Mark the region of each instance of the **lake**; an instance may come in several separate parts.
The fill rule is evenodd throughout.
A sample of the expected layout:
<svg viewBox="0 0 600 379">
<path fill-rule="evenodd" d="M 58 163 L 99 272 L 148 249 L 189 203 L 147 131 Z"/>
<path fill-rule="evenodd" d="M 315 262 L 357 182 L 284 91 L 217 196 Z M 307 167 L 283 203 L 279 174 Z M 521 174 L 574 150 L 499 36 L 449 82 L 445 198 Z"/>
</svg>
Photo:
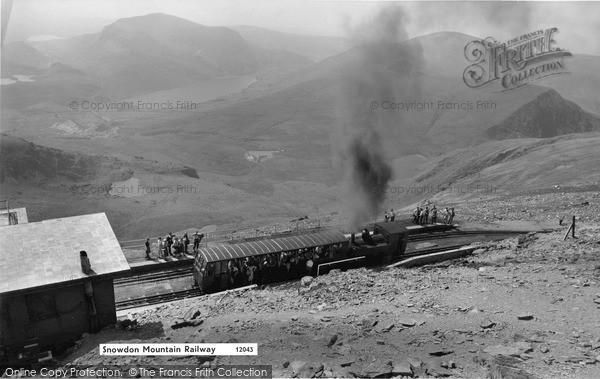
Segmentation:
<svg viewBox="0 0 600 379">
<path fill-rule="evenodd" d="M 139 101 L 146 103 L 151 103 L 172 102 L 176 108 L 178 101 L 182 103 L 188 102 L 197 103 L 202 103 L 222 97 L 239 93 L 258 80 L 252 75 L 243 76 L 227 77 L 210 80 L 182 87 L 166 90 L 155 91 L 124 100 L 136 103 Z"/>
<path fill-rule="evenodd" d="M 13 75 L 7 78 L 0 78 L 0 85 L 8 85 L 13 84 L 17 82 L 33 82 L 33 75 Z"/>
</svg>

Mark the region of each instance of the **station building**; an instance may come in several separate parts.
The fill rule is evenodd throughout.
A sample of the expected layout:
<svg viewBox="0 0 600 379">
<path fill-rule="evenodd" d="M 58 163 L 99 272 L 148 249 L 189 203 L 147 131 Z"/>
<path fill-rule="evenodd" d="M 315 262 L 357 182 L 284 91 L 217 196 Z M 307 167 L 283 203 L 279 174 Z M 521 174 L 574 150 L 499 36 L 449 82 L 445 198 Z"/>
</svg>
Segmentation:
<svg viewBox="0 0 600 379">
<path fill-rule="evenodd" d="M 105 214 L 93 214 L 46 220 L 39 222 L 22 223 L 22 216 L 16 225 L 0 226 L 0 360 L 11 361 L 29 349 L 51 350 L 55 346 L 72 342 L 87 332 L 93 332 L 116 322 L 115 300 L 113 282 L 115 276 L 130 269 L 119 243 Z M 81 251 L 86 251 L 91 270 L 84 268 Z"/>
</svg>

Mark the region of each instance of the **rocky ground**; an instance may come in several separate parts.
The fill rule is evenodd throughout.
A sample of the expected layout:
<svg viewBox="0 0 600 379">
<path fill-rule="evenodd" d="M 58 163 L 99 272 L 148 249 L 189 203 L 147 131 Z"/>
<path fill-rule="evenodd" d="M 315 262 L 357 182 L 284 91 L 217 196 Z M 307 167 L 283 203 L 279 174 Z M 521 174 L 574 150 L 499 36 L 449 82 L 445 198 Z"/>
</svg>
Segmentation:
<svg viewBox="0 0 600 379">
<path fill-rule="evenodd" d="M 482 245 L 469 257 L 413 269 L 402 268 L 337 272 L 310 280 L 286 283 L 259 289 L 185 300 L 128 314 L 130 321 L 84 338 L 58 364 L 110 365 L 172 364 L 213 366 L 227 364 L 271 364 L 275 377 L 370 377 L 381 376 L 483 378 L 600 378 L 600 233 L 598 193 L 548 193 L 495 201 L 488 200 L 457 205 L 458 214 L 471 221 L 488 221 L 491 214 L 510 220 L 576 215 L 578 219 L 577 238 L 563 241 L 564 230 L 543 234 L 531 234 Z M 171 357 L 110 357 L 98 355 L 98 344 L 109 342 L 258 342 L 258 356 L 222 357 L 206 360 L 193 356 Z"/>
</svg>

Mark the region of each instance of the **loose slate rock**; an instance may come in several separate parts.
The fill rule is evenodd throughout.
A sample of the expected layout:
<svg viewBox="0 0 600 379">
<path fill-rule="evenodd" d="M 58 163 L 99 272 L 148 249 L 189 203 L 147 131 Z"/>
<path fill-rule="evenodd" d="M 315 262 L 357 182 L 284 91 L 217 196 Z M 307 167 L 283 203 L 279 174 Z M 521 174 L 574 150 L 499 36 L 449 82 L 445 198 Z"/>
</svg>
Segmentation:
<svg viewBox="0 0 600 379">
<path fill-rule="evenodd" d="M 374 378 L 377 377 L 385 377 L 389 376 L 393 369 L 391 362 L 387 363 L 379 362 L 373 362 L 373 363 L 364 368 L 364 373 L 366 377 Z M 364 377 L 363 375 L 358 377 Z"/>
<path fill-rule="evenodd" d="M 313 281 L 313 277 L 311 276 L 304 276 L 301 280 L 301 286 L 306 287 L 308 287 Z"/>
<path fill-rule="evenodd" d="M 416 325 L 416 322 L 413 320 L 400 320 L 399 323 L 403 326 L 408 327 L 412 327 Z"/>
<path fill-rule="evenodd" d="M 198 326 L 202 324 L 203 322 L 203 320 L 192 320 L 190 321 L 185 321 L 171 325 L 171 328 L 175 330 L 180 328 L 192 326 Z"/>
<path fill-rule="evenodd" d="M 411 365 L 408 361 L 404 360 L 405 361 L 395 362 L 393 364 L 392 374 L 398 376 L 407 376 L 412 377 L 413 373 Z"/>
<path fill-rule="evenodd" d="M 497 324 L 495 322 L 489 319 L 484 319 L 480 324 L 480 326 L 484 329 L 488 329 L 493 327 Z"/>
<path fill-rule="evenodd" d="M 497 345 L 486 348 L 483 351 L 493 356 L 499 355 L 510 356 L 519 356 L 520 354 L 520 350 L 518 347 L 514 347 L 502 345 Z"/>
<path fill-rule="evenodd" d="M 517 316 L 518 319 L 521 320 L 531 320 L 535 317 L 533 315 L 528 313 L 524 313 Z"/>
<path fill-rule="evenodd" d="M 442 349 L 440 350 L 436 350 L 429 353 L 429 355 L 436 356 L 443 356 L 451 354 L 455 351 L 447 349 L 446 349 Z"/>
<path fill-rule="evenodd" d="M 305 366 L 309 363 L 303 361 L 295 360 L 297 361 L 292 361 L 289 365 L 294 373 L 300 373 L 300 372 L 304 366 Z"/>
<path fill-rule="evenodd" d="M 335 344 L 338 339 L 338 335 L 336 334 L 334 335 L 333 335 L 327 345 L 327 347 L 331 347 Z"/>
</svg>

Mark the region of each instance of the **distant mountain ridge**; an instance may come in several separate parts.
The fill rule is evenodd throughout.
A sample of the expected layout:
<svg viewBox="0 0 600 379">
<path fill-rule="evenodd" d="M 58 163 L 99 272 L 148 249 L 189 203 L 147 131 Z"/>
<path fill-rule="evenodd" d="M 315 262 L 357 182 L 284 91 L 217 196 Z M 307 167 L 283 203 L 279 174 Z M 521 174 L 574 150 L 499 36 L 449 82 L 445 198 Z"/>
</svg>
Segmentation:
<svg viewBox="0 0 600 379">
<path fill-rule="evenodd" d="M 225 27 L 204 26 L 181 18 L 160 13 L 121 19 L 106 26 L 98 33 L 82 35 L 74 38 L 24 43 L 9 43 L 6 49 L 10 56 L 5 56 L 3 47 L 3 77 L 14 74 L 38 74 L 51 63 L 59 63 L 85 73 L 87 80 L 102 88 L 102 94 L 105 98 L 118 99 L 155 91 L 180 87 L 216 78 L 267 72 L 285 73 L 309 66 L 313 62 L 308 58 L 288 50 L 262 48 L 247 41 L 235 30 Z M 43 83 L 28 83 L 29 91 Z M 6 87 L 9 92 L 15 89 Z M 81 93 L 77 89 L 74 94 Z M 7 102 L 12 106 L 15 102 Z"/>
<path fill-rule="evenodd" d="M 231 29 L 235 30 L 246 40 L 255 45 L 265 49 L 270 49 L 287 50 L 307 57 L 316 62 L 341 53 L 352 48 L 352 42 L 346 38 L 336 37 L 312 36 L 280 32 L 268 29 L 253 26 L 241 25 L 239 26 L 232 26 Z"/>
<path fill-rule="evenodd" d="M 488 135 L 494 139 L 527 138 L 546 138 L 573 133 L 582 133 L 600 130 L 600 119 L 584 111 L 574 102 L 566 100 L 557 92 L 551 89 L 543 93 L 532 101 L 524 105 L 499 124 L 492 127 L 487 130 Z"/>
</svg>

